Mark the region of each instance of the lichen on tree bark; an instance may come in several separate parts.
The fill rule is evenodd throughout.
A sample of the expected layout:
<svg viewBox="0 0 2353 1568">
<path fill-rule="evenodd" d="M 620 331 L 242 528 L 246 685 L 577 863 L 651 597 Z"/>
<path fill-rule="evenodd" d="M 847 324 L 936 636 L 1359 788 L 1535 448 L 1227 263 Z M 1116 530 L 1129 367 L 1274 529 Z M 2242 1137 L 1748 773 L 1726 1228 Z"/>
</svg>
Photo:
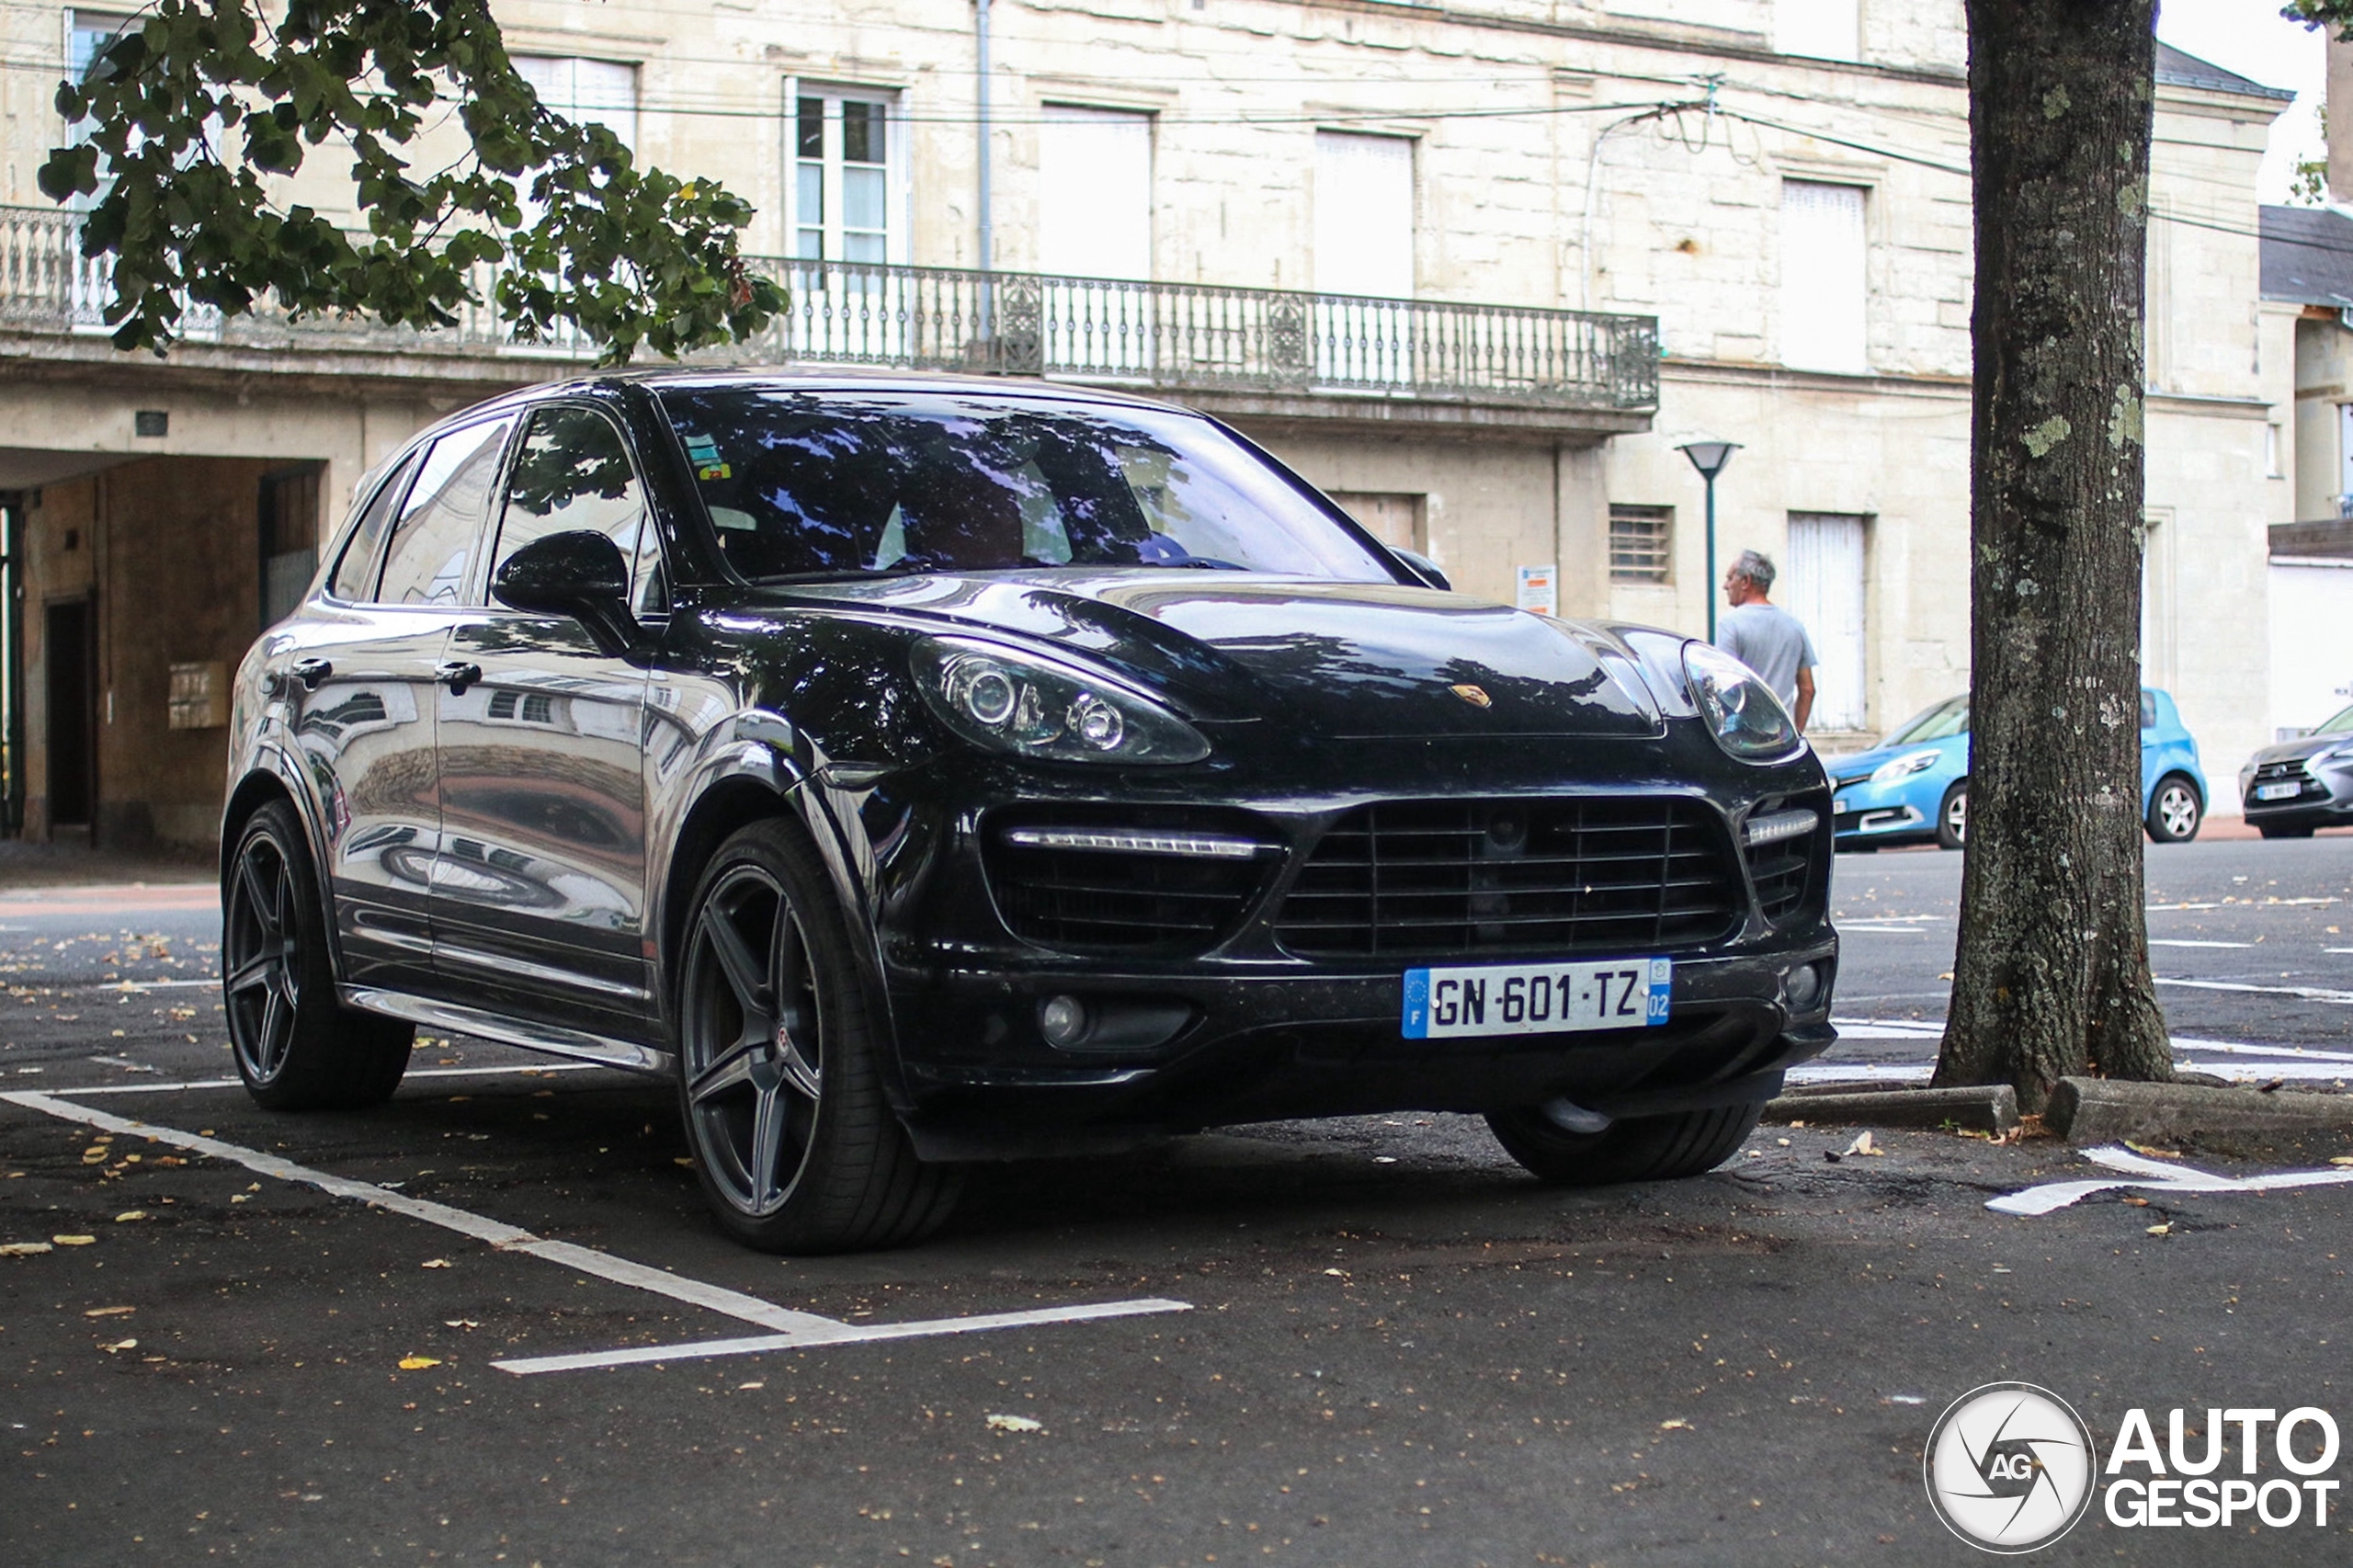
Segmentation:
<svg viewBox="0 0 2353 1568">
<path fill-rule="evenodd" d="M 2087 1072 L 2149 1080 L 2171 1077 L 2170 1047 L 2147 965 L 2138 713 L 2143 477 L 2142 314 L 2154 77 L 2154 0 L 1967 0 L 1976 247 L 1972 526 L 1972 756 L 1960 949 L 1937 1083 L 2014 1083 L 2024 1108 L 2040 1109 L 2060 1076 Z"/>
</svg>

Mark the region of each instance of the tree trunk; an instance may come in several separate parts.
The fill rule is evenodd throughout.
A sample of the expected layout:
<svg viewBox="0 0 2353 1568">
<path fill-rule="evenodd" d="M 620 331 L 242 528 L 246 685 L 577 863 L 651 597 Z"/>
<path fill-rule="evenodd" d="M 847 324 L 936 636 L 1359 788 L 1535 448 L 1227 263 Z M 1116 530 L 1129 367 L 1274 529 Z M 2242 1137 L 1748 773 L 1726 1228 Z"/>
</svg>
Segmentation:
<svg viewBox="0 0 2353 1568">
<path fill-rule="evenodd" d="M 2143 1080 L 2171 1077 L 2170 1049 L 2146 960 L 2138 710 L 2143 477 L 2143 276 L 2154 82 L 2154 0 L 1967 0 L 1976 253 L 1972 528 L 1972 753 L 1960 949 L 1937 1084 L 2013 1083 L 2023 1108 L 2040 1110 L 2060 1075 L 2089 1072 Z"/>
</svg>

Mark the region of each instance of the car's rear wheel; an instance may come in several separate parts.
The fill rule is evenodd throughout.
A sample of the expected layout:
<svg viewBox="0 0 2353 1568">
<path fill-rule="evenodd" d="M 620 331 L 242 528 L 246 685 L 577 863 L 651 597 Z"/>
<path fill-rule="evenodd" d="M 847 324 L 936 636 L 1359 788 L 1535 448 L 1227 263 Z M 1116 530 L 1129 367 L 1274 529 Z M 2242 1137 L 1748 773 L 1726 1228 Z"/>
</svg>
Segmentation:
<svg viewBox="0 0 2353 1568">
<path fill-rule="evenodd" d="M 2257 829 L 2261 836 L 2268 839 L 2278 838 L 2309 838 L 2313 835 L 2314 828 L 2309 824 L 2259 824 Z"/>
<path fill-rule="evenodd" d="M 1936 823 L 1936 839 L 1940 847 L 1947 849 L 1961 849 L 1965 844 L 1968 821 L 1968 797 L 1967 779 L 1957 781 L 1948 788 L 1940 801 Z"/>
<path fill-rule="evenodd" d="M 726 1231 L 750 1245 L 777 1253 L 814 1254 L 894 1245 L 916 1240 L 944 1221 L 961 1188 L 960 1170 L 920 1163 L 883 1096 L 877 1061 L 878 1029 L 834 896 L 813 850 L 793 824 L 768 819 L 741 830 L 722 845 L 705 870 L 690 907 L 676 991 L 681 1104 L 697 1174 L 710 1207 Z"/>
<path fill-rule="evenodd" d="M 1555 1186 L 1587 1186 L 1681 1178 L 1711 1170 L 1736 1151 L 1756 1125 L 1763 1107 L 1753 1104 L 1616 1120 L 1595 1128 L 1601 1119 L 1562 1101 L 1488 1114 L 1487 1124 L 1508 1153 L 1539 1179 Z"/>
<path fill-rule="evenodd" d="M 2152 840 L 2158 843 L 2179 843 L 2195 839 L 2202 822 L 2202 801 L 2195 787 L 2188 778 L 2177 774 L 2163 778 L 2153 793 L 2146 815 L 2146 829 Z"/>
<path fill-rule="evenodd" d="M 253 1097 L 266 1108 L 288 1110 L 364 1108 L 388 1099 L 401 1081 L 412 1051 L 413 1025 L 345 1008 L 337 1003 L 324 918 L 306 836 L 290 805 L 270 801 L 248 818 L 227 865 L 223 888 L 224 1011 L 236 1069 Z"/>
</svg>

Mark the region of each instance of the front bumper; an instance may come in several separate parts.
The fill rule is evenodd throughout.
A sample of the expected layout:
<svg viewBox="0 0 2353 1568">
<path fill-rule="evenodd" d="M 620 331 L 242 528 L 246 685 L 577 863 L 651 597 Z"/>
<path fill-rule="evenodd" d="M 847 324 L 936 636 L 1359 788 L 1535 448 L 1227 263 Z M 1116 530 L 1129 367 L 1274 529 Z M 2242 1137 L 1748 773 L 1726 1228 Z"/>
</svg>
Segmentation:
<svg viewBox="0 0 2353 1568">
<path fill-rule="evenodd" d="M 1913 797 L 1919 792 L 1915 783 L 1874 784 L 1867 778 L 1835 788 L 1833 810 L 1836 843 L 1845 846 L 1866 841 L 1897 842 L 1935 836 L 1934 802 L 1924 805 Z"/>
<path fill-rule="evenodd" d="M 2305 826 L 2320 827 L 2353 824 L 2353 763 L 2326 763 L 2277 779 L 2243 776 L 2241 782 L 2245 818 L 2251 825 Z M 2256 788 L 2290 781 L 2301 786 L 2298 795 L 2283 800 L 2258 801 L 2253 798 Z"/>
</svg>

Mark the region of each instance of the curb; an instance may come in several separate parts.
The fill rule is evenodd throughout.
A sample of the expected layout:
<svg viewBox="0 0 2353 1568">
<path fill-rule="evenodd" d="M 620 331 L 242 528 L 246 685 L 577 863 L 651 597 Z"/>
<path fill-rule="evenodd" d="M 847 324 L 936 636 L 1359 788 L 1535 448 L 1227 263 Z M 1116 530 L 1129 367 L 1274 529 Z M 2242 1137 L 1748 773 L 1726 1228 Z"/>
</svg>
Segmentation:
<svg viewBox="0 0 2353 1568">
<path fill-rule="evenodd" d="M 1972 1131 L 2004 1133 L 2018 1126 L 2020 1119 L 2013 1087 L 1997 1085 L 1889 1090 L 1878 1088 L 1848 1089 L 1832 1085 L 1785 1095 L 1768 1103 L 1763 1113 L 1767 1121 L 1803 1120 L 1813 1125 L 1847 1124 L 1933 1129 L 1951 1124 Z"/>
<path fill-rule="evenodd" d="M 2077 1144 L 2176 1137 L 2191 1134 L 2279 1131 L 2339 1130 L 2353 1133 L 2353 1096 L 2297 1091 L 2264 1092 L 2256 1089 L 2067 1077 L 2058 1081 L 2044 1116 L 2048 1128 Z"/>
</svg>

